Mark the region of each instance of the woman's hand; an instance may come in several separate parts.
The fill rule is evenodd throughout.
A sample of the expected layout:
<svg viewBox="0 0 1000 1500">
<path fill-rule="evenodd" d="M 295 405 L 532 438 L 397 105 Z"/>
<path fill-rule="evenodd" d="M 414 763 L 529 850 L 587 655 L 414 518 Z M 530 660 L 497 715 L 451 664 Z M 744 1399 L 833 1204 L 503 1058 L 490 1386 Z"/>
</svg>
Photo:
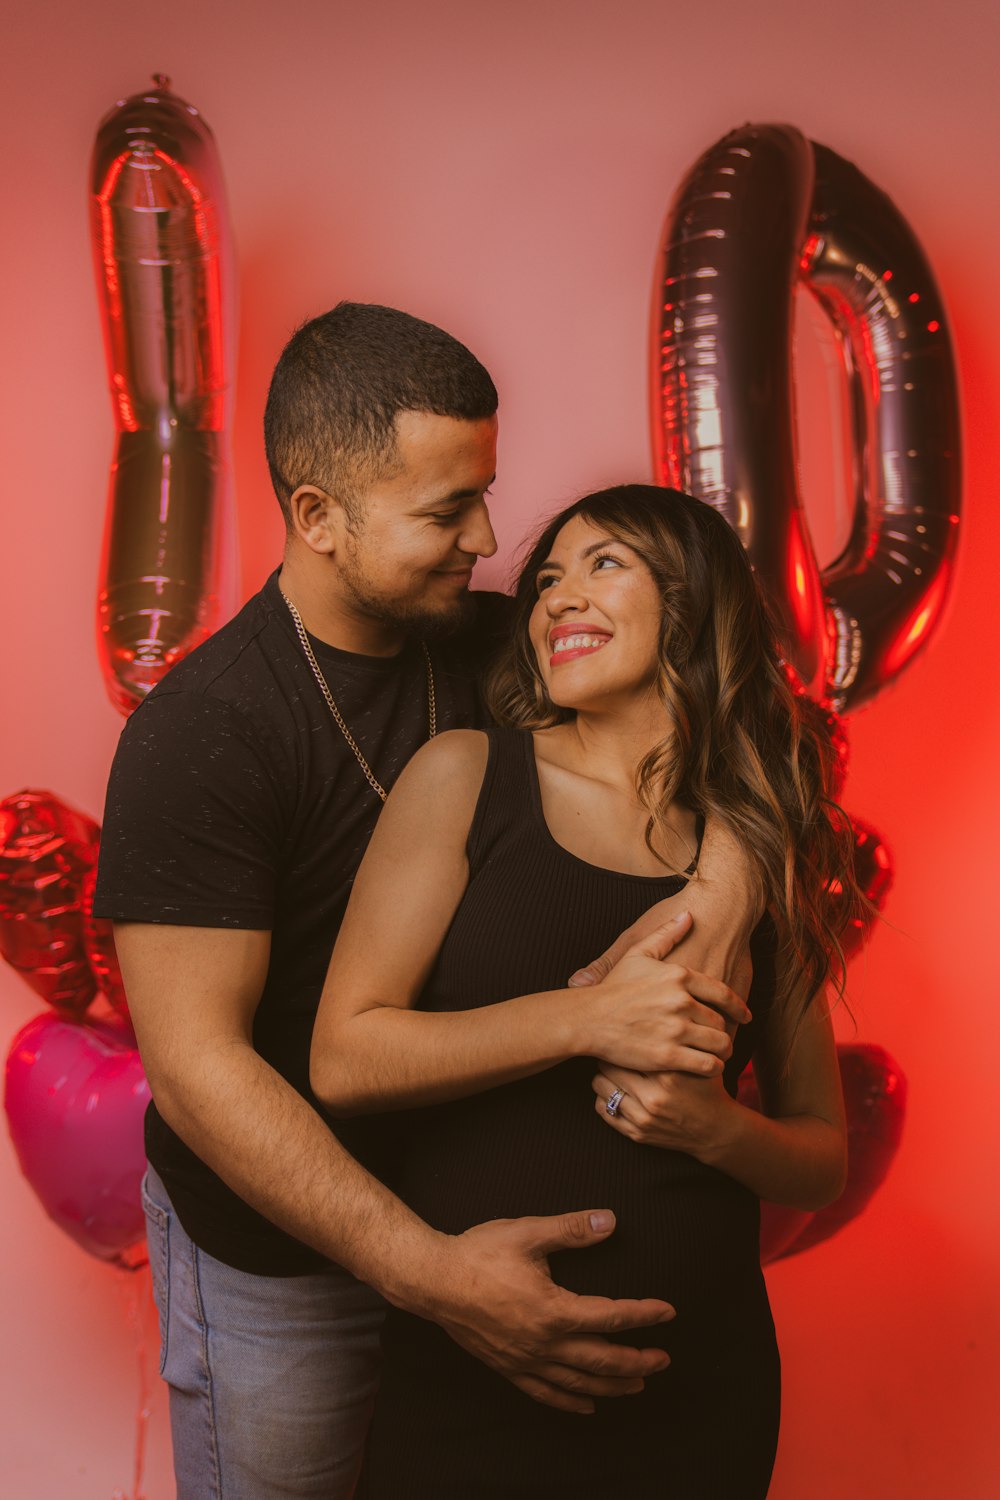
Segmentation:
<svg viewBox="0 0 1000 1500">
<path fill-rule="evenodd" d="M 681 892 L 654 905 L 607 950 L 570 978 L 570 985 L 581 988 L 603 983 L 631 946 L 666 928 L 679 911 L 689 911 L 695 920 L 678 941 L 678 957 L 687 967 L 722 980 L 744 999 L 749 995 L 752 973 L 748 942 L 764 911 L 759 878 L 753 863 L 747 859 L 737 840 L 717 816 L 708 817 L 696 877 L 688 882 Z"/>
<path fill-rule="evenodd" d="M 727 1094 L 719 1077 L 632 1070 L 602 1063 L 593 1081 L 596 1109 L 602 1121 L 633 1141 L 684 1152 L 734 1178 L 762 1199 L 814 1212 L 837 1199 L 846 1181 L 846 1125 L 831 1024 L 825 997 L 820 993 L 802 1018 L 772 1017 L 753 1059 L 764 1113 L 743 1106 Z M 616 1113 L 606 1112 L 611 1097 Z"/>
<path fill-rule="evenodd" d="M 720 1072 L 710 1078 L 679 1072 L 641 1073 L 600 1062 L 600 1070 L 591 1082 L 596 1096 L 595 1109 L 604 1122 L 633 1141 L 684 1152 L 702 1160 L 717 1153 L 735 1112 L 743 1108 L 726 1093 Z M 614 1114 L 608 1113 L 607 1103 L 618 1090 L 621 1096 Z"/>
<path fill-rule="evenodd" d="M 609 1064 L 641 1074 L 671 1069 L 705 1078 L 721 1076 L 738 1026 L 751 1018 L 743 999 L 722 982 L 673 961 L 671 951 L 690 931 L 691 919 L 686 911 L 631 946 L 600 985 L 578 989 L 576 1053 L 607 1059 Z"/>
</svg>

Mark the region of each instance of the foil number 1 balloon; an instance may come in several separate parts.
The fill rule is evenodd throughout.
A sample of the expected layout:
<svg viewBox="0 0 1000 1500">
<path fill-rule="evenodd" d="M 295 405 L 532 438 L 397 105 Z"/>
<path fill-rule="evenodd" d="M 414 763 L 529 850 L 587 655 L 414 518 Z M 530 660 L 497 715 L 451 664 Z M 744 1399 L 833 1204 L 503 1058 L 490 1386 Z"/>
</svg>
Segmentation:
<svg viewBox="0 0 1000 1500">
<path fill-rule="evenodd" d="M 111 477 L 98 614 L 101 661 L 109 696 L 122 713 L 129 713 L 172 665 L 205 638 L 235 603 L 235 529 L 231 510 L 228 411 L 233 359 L 234 279 L 220 163 L 212 135 L 198 111 L 169 90 L 169 81 L 157 74 L 152 89 L 119 102 L 99 125 L 91 166 L 92 235 L 118 441 Z"/>
<path fill-rule="evenodd" d="M 944 605 L 956 544 L 961 481 L 956 369 L 946 317 L 931 268 L 912 231 L 890 200 L 850 163 L 786 125 L 748 125 L 725 136 L 698 160 L 677 191 L 665 225 L 654 291 L 652 373 L 654 454 L 659 482 L 687 490 L 719 508 L 739 534 L 778 615 L 787 651 L 803 682 L 841 713 L 859 706 L 892 680 L 924 645 Z M 813 555 L 798 490 L 793 419 L 792 298 L 801 279 L 833 323 L 848 384 L 854 455 L 853 525 L 843 555 L 821 572 Z"/>
</svg>

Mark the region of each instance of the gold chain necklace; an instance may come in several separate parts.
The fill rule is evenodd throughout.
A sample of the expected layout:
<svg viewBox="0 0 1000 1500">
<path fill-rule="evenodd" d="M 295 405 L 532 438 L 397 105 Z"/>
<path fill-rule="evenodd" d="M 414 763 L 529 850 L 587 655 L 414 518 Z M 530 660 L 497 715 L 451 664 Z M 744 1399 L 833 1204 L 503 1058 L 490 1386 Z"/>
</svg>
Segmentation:
<svg viewBox="0 0 1000 1500">
<path fill-rule="evenodd" d="M 336 722 L 359 764 L 368 782 L 383 803 L 387 800 L 387 793 L 375 777 L 368 763 L 348 728 L 337 706 L 317 661 L 298 611 L 290 599 L 281 590 L 284 601 L 290 612 L 304 652 L 325 700 Z M 430 654 L 425 642 L 421 641 L 427 672 L 429 729 L 428 740 L 436 736 L 436 699 L 434 678 Z"/>
</svg>

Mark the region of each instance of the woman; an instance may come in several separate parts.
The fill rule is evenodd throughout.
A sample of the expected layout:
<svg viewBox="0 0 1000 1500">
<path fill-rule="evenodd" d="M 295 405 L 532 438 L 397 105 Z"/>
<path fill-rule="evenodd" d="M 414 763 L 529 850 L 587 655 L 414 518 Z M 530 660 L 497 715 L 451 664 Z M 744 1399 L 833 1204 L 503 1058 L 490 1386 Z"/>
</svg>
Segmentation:
<svg viewBox="0 0 1000 1500">
<path fill-rule="evenodd" d="M 579 1292 L 668 1299 L 677 1318 L 647 1333 L 671 1358 L 637 1395 L 599 1403 L 588 1419 L 532 1403 L 426 1322 L 390 1311 L 368 1469 L 370 1500 L 416 1497 L 569 1496 L 598 1485 L 684 1500 L 755 1500 L 766 1495 L 778 1432 L 778 1357 L 758 1252 L 759 1198 L 815 1209 L 839 1195 L 845 1175 L 845 1130 L 836 1059 L 822 987 L 839 952 L 825 891 L 837 879 L 854 895 L 848 830 L 827 796 L 833 753 L 821 715 L 789 686 L 741 543 L 715 510 L 675 491 L 626 485 L 581 499 L 546 526 L 519 576 L 512 639 L 488 689 L 497 730 L 448 733 L 421 750 L 394 788 L 362 865 L 331 964 L 313 1041 L 313 1087 L 340 1114 L 421 1106 L 390 1121 L 398 1152 L 391 1183 L 427 1222 L 450 1234 L 490 1218 L 564 1212 L 584 1202 L 615 1209 L 618 1229 L 604 1244 L 552 1260 L 553 1279 Z M 725 987 L 662 963 L 662 980 L 686 980 L 690 996 L 665 1000 L 678 1072 L 642 1073 L 598 1062 L 614 974 L 595 990 L 564 989 L 567 976 L 696 872 L 702 820 L 719 815 L 752 852 L 767 913 L 754 935 L 750 1020 L 727 1028 L 719 1011 Z M 765 1114 L 736 1102 L 737 1079 L 752 1056 Z M 649 946 L 622 963 L 652 965 Z"/>
</svg>

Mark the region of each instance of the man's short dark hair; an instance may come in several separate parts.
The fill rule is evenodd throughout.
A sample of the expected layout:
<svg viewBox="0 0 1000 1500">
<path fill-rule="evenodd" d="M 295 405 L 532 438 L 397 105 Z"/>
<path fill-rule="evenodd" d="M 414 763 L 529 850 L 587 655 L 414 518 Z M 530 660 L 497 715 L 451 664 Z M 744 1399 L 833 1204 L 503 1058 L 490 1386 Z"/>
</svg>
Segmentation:
<svg viewBox="0 0 1000 1500">
<path fill-rule="evenodd" d="M 303 324 L 292 336 L 278 360 L 269 389 L 264 418 L 265 449 L 272 483 L 286 522 L 290 526 L 289 498 L 302 484 L 311 484 L 337 496 L 349 511 L 358 492 L 392 466 L 396 453 L 396 416 L 403 411 L 425 412 L 469 420 L 489 419 L 497 410 L 497 392 L 487 371 L 465 346 L 440 328 L 395 309 L 375 305 L 341 302 L 332 310 Z"/>
</svg>

